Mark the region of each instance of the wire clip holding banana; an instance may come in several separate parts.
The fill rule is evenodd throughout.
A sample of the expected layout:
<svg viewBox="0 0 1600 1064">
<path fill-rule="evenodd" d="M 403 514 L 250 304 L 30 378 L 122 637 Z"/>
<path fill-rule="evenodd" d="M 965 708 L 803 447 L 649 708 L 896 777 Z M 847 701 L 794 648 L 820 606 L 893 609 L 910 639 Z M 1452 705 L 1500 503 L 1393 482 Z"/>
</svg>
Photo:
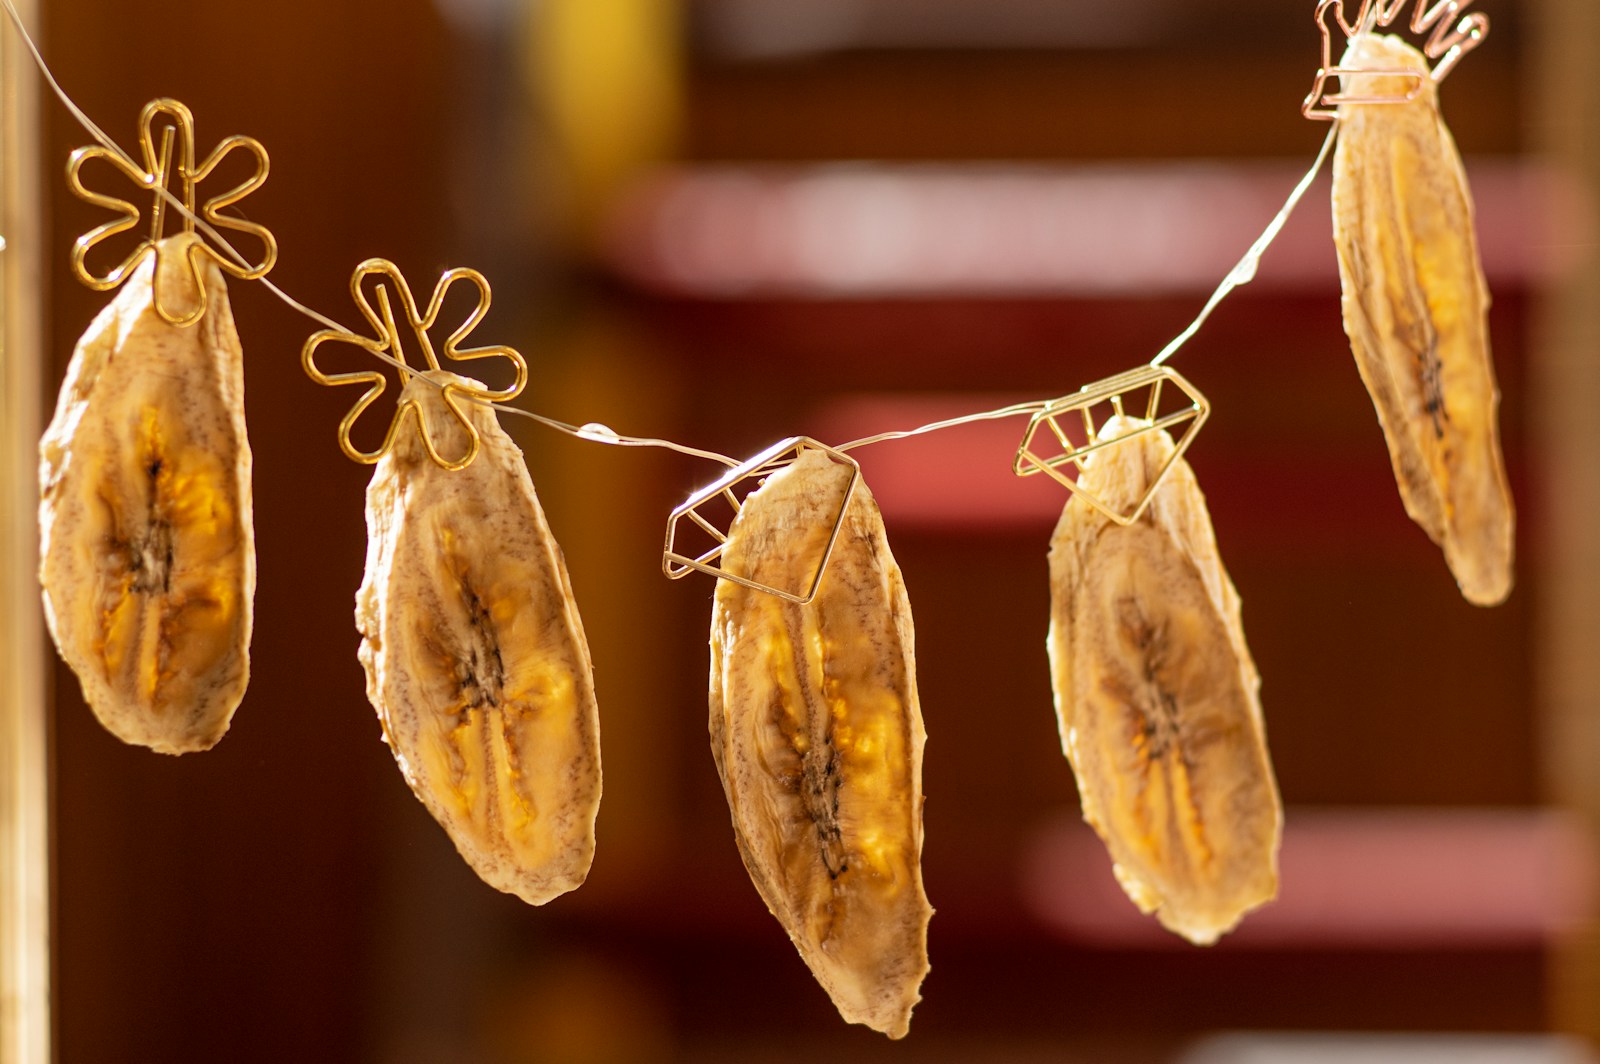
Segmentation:
<svg viewBox="0 0 1600 1064">
<path fill-rule="evenodd" d="M 71 259 L 73 275 L 95 292 L 119 287 L 146 256 L 157 253 L 167 222 L 168 195 L 182 203 L 182 231 L 195 234 L 197 217 L 214 230 L 226 229 L 247 234 L 261 241 L 265 248 L 259 263 L 248 264 L 230 248 L 228 256 L 200 238 L 186 244 L 186 253 L 197 298 L 193 309 L 185 314 L 171 311 L 158 286 L 154 293 L 154 309 L 166 323 L 180 327 L 192 325 L 204 315 L 207 303 L 199 259 L 208 256 L 224 272 L 243 281 L 263 278 L 276 263 L 276 240 L 265 226 L 220 213 L 263 185 L 269 173 L 269 159 L 262 143 L 238 134 L 222 140 L 204 161 L 196 166 L 194 120 L 189 107 L 172 98 L 159 98 L 144 105 L 138 125 L 142 165 L 121 151 L 102 146 L 79 147 L 70 155 L 66 178 L 73 193 L 90 204 L 114 211 L 120 216 L 93 229 L 74 240 Z M 81 168 L 90 160 L 103 160 L 137 185 L 153 194 L 149 232 L 119 264 L 104 274 L 94 274 L 87 265 L 87 255 L 98 244 L 138 226 L 141 211 L 130 201 L 90 190 L 82 182 Z M 237 186 L 203 202 L 196 215 L 197 186 L 214 172 L 235 149 L 242 149 L 255 156 L 255 171 Z M 176 184 L 177 192 L 168 192 L 169 184 Z"/>
<path fill-rule="evenodd" d="M 859 464 L 850 456 L 807 437 L 788 437 L 772 445 L 698 491 L 672 511 L 667 525 L 662 565 L 664 574 L 675 581 L 696 570 L 803 606 L 815 598 L 842 527 L 850 500 L 861 475 Z M 725 571 L 717 563 L 727 543 L 727 534 L 703 510 L 717 506 L 720 499 L 736 517 L 742 508 L 742 496 L 736 490 L 744 481 L 758 481 L 792 463 L 804 450 L 820 450 L 831 460 L 852 470 L 835 507 L 828 507 L 833 516 L 830 534 L 809 582 L 800 588 L 774 587 Z M 691 556 L 680 548 L 679 524 L 686 518 L 710 538 L 711 547 Z"/>
<path fill-rule="evenodd" d="M 1339 105 L 1353 103 L 1402 103 L 1414 100 L 1422 88 L 1423 76 L 1411 69 L 1369 69 L 1336 65 L 1333 59 L 1333 29 L 1328 20 L 1329 11 L 1347 40 L 1359 34 L 1392 25 L 1411 0 L 1363 0 L 1354 21 L 1345 18 L 1345 0 L 1320 0 L 1314 15 L 1321 37 L 1321 62 L 1311 91 L 1302 104 L 1303 115 L 1312 120 L 1334 121 Z M 1480 12 L 1462 14 L 1474 0 L 1436 0 L 1430 8 L 1428 0 L 1417 0 L 1409 25 L 1413 34 L 1430 33 L 1423 51 L 1435 64 L 1429 76 L 1436 85 L 1444 79 L 1466 53 L 1476 48 L 1489 33 L 1489 18 Z M 1327 90 L 1329 78 L 1376 74 L 1402 78 L 1412 87 L 1402 95 L 1355 95 Z"/>
<path fill-rule="evenodd" d="M 424 312 L 420 311 L 410 288 L 397 266 L 388 260 L 373 257 L 362 262 L 351 275 L 350 288 L 353 299 L 375 334 L 369 338 L 340 329 L 324 329 L 310 336 L 302 347 L 301 357 L 304 370 L 316 383 L 332 386 L 364 382 L 369 387 L 340 422 L 338 437 L 343 454 L 361 464 L 375 464 L 391 449 L 407 417 L 413 417 L 430 459 L 446 470 L 464 469 L 477 456 L 482 441 L 475 426 L 459 404 L 462 400 L 499 403 L 515 398 L 525 387 L 529 371 L 523 355 L 504 345 L 464 349 L 460 345 L 488 313 L 492 293 L 487 279 L 476 270 L 459 266 L 443 273 Z M 317 366 L 316 353 L 323 344 L 333 342 L 354 345 L 401 370 L 402 386 L 415 374 L 443 369 L 428 332 L 438 323 L 449 289 L 462 280 L 477 289 L 477 305 L 443 342 L 443 357 L 456 361 L 470 361 L 499 356 L 510 360 L 514 368 L 514 383 L 501 390 L 450 383 L 442 386 L 443 400 L 470 440 L 465 454 L 448 460 L 438 452 L 424 414 L 414 399 L 399 403 L 379 448 L 364 452 L 352 442 L 350 431 L 361 415 L 389 386 L 384 374 L 374 369 L 328 374 Z M 426 364 L 421 371 L 408 363 L 394 300 L 398 299 L 404 325 L 412 334 Z M 361 283 L 369 277 L 375 278 L 376 307 Z"/>
<path fill-rule="evenodd" d="M 1013 472 L 1020 477 L 1043 473 L 1055 479 L 1107 518 L 1123 526 L 1137 521 L 1177 460 L 1183 455 L 1210 413 L 1210 402 L 1184 378 L 1166 366 L 1149 365 L 1081 387 L 1078 392 L 1052 401 L 1032 417 L 1013 462 Z M 1104 448 L 1115 446 L 1149 432 L 1187 425 L 1177 440 L 1172 454 L 1130 509 L 1117 509 L 1080 484 L 1086 456 Z M 1097 426 L 1102 426 L 1114 415 L 1125 415 L 1130 401 L 1143 395 L 1142 427 L 1114 436 L 1101 436 Z M 1046 429 L 1062 449 L 1057 454 L 1044 454 L 1039 443 L 1041 431 Z M 1081 419 L 1081 431 L 1070 432 L 1066 419 L 1076 413 Z M 1169 401 L 1164 409 L 1162 401 L 1179 394 L 1188 404 L 1175 407 Z M 1097 418 L 1095 407 L 1109 406 L 1111 413 Z M 1063 468 L 1072 465 L 1079 477 L 1069 477 Z M 1167 383 L 1174 385 L 1175 393 L 1164 390 Z"/>
</svg>

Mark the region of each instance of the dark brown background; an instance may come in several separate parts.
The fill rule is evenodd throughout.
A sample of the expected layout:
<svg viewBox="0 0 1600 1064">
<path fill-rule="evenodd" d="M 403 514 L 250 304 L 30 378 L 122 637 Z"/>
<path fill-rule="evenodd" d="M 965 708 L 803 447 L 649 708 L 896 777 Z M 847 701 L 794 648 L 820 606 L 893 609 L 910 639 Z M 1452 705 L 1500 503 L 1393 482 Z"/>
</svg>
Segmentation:
<svg viewBox="0 0 1600 1064">
<path fill-rule="evenodd" d="M 600 447 L 517 425 L 552 525 L 566 550 L 592 645 L 603 716 L 606 781 L 596 865 L 584 889 L 537 911 L 478 884 L 401 781 L 365 699 L 351 612 L 364 554 L 363 470 L 338 455 L 333 430 L 352 397 L 308 382 L 296 357 L 312 326 L 251 285 L 232 286 L 245 349 L 259 555 L 252 685 L 227 738 L 212 753 L 170 759 L 120 745 L 97 727 L 60 667 L 55 718 L 57 1021 L 61 1064 L 194 1061 L 1159 1060 L 1196 1032 L 1237 1027 L 1537 1031 L 1549 1024 L 1546 957 L 1542 949 L 1095 951 L 1052 937 L 1022 905 L 1017 872 L 1026 840 L 1077 802 L 1055 733 L 1043 646 L 1047 525 L 994 533 L 928 527 L 889 533 L 915 605 L 928 746 L 926 880 L 934 905 L 933 970 L 905 1045 L 841 1024 L 749 886 L 736 854 L 704 734 L 708 580 L 668 584 L 658 572 L 663 517 L 707 472 L 686 458 Z M 420 280 L 459 263 L 488 271 L 498 300 L 483 334 L 519 345 L 533 371 L 526 407 L 744 454 L 793 431 L 832 393 L 904 389 L 1055 394 L 1145 360 L 1190 320 L 1198 300 L 702 301 L 634 290 L 573 246 L 540 198 L 557 159 L 519 93 L 515 48 L 459 37 L 425 1 L 56 0 L 44 10 L 44 47 L 69 93 L 124 144 L 144 100 L 171 94 L 194 109 L 201 149 L 240 131 L 268 145 L 275 169 L 246 211 L 275 230 L 282 252 L 274 280 L 312 306 L 350 321 L 346 279 L 359 259 L 382 254 Z M 1486 612 L 1463 604 L 1434 549 L 1402 513 L 1373 416 L 1343 341 L 1336 296 L 1244 293 L 1229 301 L 1184 356 L 1218 411 L 1192 455 L 1247 613 L 1282 791 L 1289 805 L 1527 806 L 1540 800 L 1528 621 L 1540 590 L 1525 578 L 1507 605 Z M 680 161 L 1311 158 L 1324 131 L 1296 113 L 1316 59 L 1308 4 L 1222 4 L 1190 32 L 1123 52 L 872 50 L 770 62 L 728 60 L 690 43 Z M 1450 79 L 1448 113 L 1467 155 L 1525 151 L 1517 5 L 1488 3 L 1496 35 Z M 50 388 L 101 297 L 67 274 L 68 242 L 97 221 L 57 177 L 81 134 L 51 102 L 45 159 L 52 196 Z M 1523 428 L 1531 292 L 1499 290 L 1493 319 L 1508 454 L 1526 545 L 1536 541 L 1542 493 Z M 1327 476 L 1309 484 L 1295 472 L 1308 455 Z"/>
</svg>

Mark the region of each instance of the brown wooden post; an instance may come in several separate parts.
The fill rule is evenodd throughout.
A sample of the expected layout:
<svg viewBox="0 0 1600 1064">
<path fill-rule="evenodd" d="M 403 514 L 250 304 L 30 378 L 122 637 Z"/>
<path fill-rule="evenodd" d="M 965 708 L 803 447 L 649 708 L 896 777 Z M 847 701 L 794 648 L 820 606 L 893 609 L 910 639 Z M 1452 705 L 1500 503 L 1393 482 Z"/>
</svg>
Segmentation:
<svg viewBox="0 0 1600 1064">
<path fill-rule="evenodd" d="M 1600 9 L 1592 0 L 1541 0 L 1531 36 L 1531 143 L 1549 162 L 1557 178 L 1568 183 L 1586 199 L 1592 229 L 1583 236 L 1578 218 L 1558 218 L 1549 233 L 1553 253 L 1571 261 L 1543 297 L 1533 374 L 1530 453 L 1541 456 L 1536 475 L 1543 512 L 1532 531 L 1538 541 L 1525 544 L 1530 563 L 1540 566 L 1536 673 L 1543 681 L 1536 700 L 1542 719 L 1544 778 L 1548 800 L 1577 812 L 1600 850 L 1600 653 L 1600 470 L 1595 447 L 1600 437 L 1600 246 L 1593 231 L 1593 212 L 1600 203 Z M 1557 1028 L 1600 1040 L 1600 922 L 1592 922 L 1553 953 L 1551 977 L 1552 1024 Z"/>
<path fill-rule="evenodd" d="M 51 1058 L 50 1006 L 48 749 L 43 638 L 38 588 L 35 510 L 39 423 L 42 207 L 36 177 L 38 153 L 37 74 L 20 39 L 8 24 L 0 30 L 0 238 L 0 433 L 0 567 L 0 1060 L 12 1064 L 48 1064 Z M 14 0 L 21 15 L 31 25 L 37 8 L 33 0 Z"/>
</svg>

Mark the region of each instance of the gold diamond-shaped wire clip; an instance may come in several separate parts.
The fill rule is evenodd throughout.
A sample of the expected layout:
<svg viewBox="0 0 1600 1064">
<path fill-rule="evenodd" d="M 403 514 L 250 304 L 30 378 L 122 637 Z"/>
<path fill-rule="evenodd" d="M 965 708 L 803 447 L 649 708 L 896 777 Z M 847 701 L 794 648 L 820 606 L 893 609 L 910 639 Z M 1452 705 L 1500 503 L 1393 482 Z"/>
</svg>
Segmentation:
<svg viewBox="0 0 1600 1064">
<path fill-rule="evenodd" d="M 1363 0 L 1355 21 L 1345 18 L 1345 0 L 1320 0 L 1314 14 L 1321 38 L 1321 64 L 1316 73 L 1312 89 L 1301 106 L 1304 116 L 1314 120 L 1335 120 L 1340 104 L 1382 104 L 1405 103 L 1414 100 L 1422 90 L 1424 78 L 1414 70 L 1337 66 L 1333 59 L 1333 29 L 1327 18 L 1329 11 L 1347 40 L 1361 32 L 1392 25 L 1408 3 L 1416 3 L 1410 22 L 1411 33 L 1430 32 L 1423 50 L 1428 58 L 1436 61 L 1430 76 L 1434 83 L 1442 82 L 1464 55 L 1478 46 L 1489 32 L 1489 18 L 1482 13 L 1462 14 L 1474 0 L 1436 0 L 1430 9 L 1428 0 Z M 1334 77 L 1344 78 L 1357 75 L 1381 75 L 1406 79 L 1411 88 L 1400 95 L 1357 95 L 1330 91 L 1327 83 Z"/>
<path fill-rule="evenodd" d="M 340 422 L 338 438 L 342 452 L 357 463 L 374 464 L 390 451 L 404 421 L 413 417 L 430 460 L 449 471 L 469 466 L 480 450 L 481 438 L 470 417 L 458 406 L 458 397 L 492 403 L 508 401 L 521 393 L 529 376 L 526 361 L 517 350 L 502 345 L 462 350 L 460 344 L 482 320 L 492 304 L 489 281 L 478 271 L 459 266 L 441 275 L 425 313 L 419 311 L 409 285 L 397 267 L 388 260 L 374 258 L 363 261 L 352 274 L 350 289 L 354 300 L 376 335 L 368 338 L 338 329 L 325 329 L 310 336 L 302 348 L 302 367 L 314 381 L 327 386 L 362 382 L 370 386 Z M 428 333 L 437 323 L 449 289 L 460 280 L 476 287 L 479 301 L 464 322 L 450 333 L 443 346 L 444 357 L 459 362 L 498 356 L 510 359 L 516 372 L 513 385 L 501 390 L 452 382 L 441 386 L 443 400 L 470 440 L 466 454 L 447 461 L 437 450 L 425 416 L 414 398 L 399 403 L 380 446 L 371 452 L 360 451 L 349 437 L 357 418 L 389 387 L 385 375 L 377 369 L 326 374 L 316 365 L 315 354 L 324 343 L 346 343 L 404 364 L 402 386 L 420 371 L 409 364 L 390 292 L 391 286 L 397 295 L 405 322 L 421 351 L 427 371 L 443 369 Z M 376 277 L 377 307 L 373 305 L 361 283 L 368 277 Z"/>
<path fill-rule="evenodd" d="M 720 479 L 695 493 L 672 511 L 667 527 L 663 557 L 663 571 L 669 579 L 679 579 L 696 570 L 803 606 L 816 597 L 860 475 L 860 465 L 851 457 L 807 437 L 791 437 L 778 442 L 723 475 Z M 848 467 L 852 472 L 832 512 L 831 531 L 817 562 L 813 577 L 801 588 L 778 588 L 724 571 L 717 563 L 727 545 L 727 534 L 701 511 L 709 504 L 724 504 L 736 515 L 742 511 L 744 498 L 753 487 L 741 494 L 735 490 L 749 480 L 759 480 L 791 464 L 806 450 L 819 450 L 834 462 Z M 694 557 L 677 550 L 679 523 L 686 518 L 709 537 L 714 545 Z"/>
<path fill-rule="evenodd" d="M 79 148 L 68 158 L 67 179 L 73 193 L 92 205 L 109 209 L 121 216 L 78 237 L 73 244 L 71 267 L 78 280 L 97 292 L 117 288 L 147 255 L 158 254 L 166 223 L 168 202 L 162 191 L 175 182 L 175 194 L 188 212 L 181 215 L 183 232 L 195 234 L 196 189 L 236 148 L 248 151 L 257 160 L 253 174 L 231 189 L 203 202 L 198 216 L 215 229 L 245 233 L 261 241 L 265 251 L 260 262 L 245 266 L 199 238 L 188 244 L 185 252 L 199 300 L 189 314 L 171 313 L 162 299 L 159 268 L 152 279 L 154 309 L 167 323 L 184 328 L 200 320 L 207 308 L 206 290 L 201 276 L 200 259 L 208 256 L 221 270 L 242 281 L 263 278 L 276 262 L 276 240 L 265 226 L 219 213 L 263 185 L 269 173 L 268 153 L 259 141 L 238 134 L 224 139 L 197 168 L 195 164 L 194 119 L 189 109 L 176 99 L 162 98 L 146 103 L 139 118 L 139 137 L 143 168 L 121 153 L 101 146 Z M 92 273 L 85 262 L 88 254 L 99 243 L 138 226 L 141 211 L 127 200 L 89 190 L 82 182 L 81 169 L 89 160 L 101 160 L 153 195 L 149 232 L 121 262 L 105 274 Z M 158 124 L 161 130 L 160 147 L 155 143 Z"/>
<path fill-rule="evenodd" d="M 1078 392 L 1053 401 L 1032 418 L 1013 462 L 1013 472 L 1022 477 L 1043 473 L 1060 482 L 1090 506 L 1118 524 L 1127 525 L 1137 521 L 1179 457 L 1186 451 L 1210 411 L 1210 404 L 1200 392 L 1176 372 L 1164 366 L 1148 366 L 1084 386 Z M 1177 442 L 1173 453 L 1130 511 L 1118 512 L 1063 471 L 1070 465 L 1081 479 L 1086 456 L 1152 431 L 1169 429 L 1188 423 Z M 1139 417 L 1145 424 L 1114 436 L 1102 436 L 1099 431 L 1113 415 Z M 1172 394 L 1163 390 L 1169 382 L 1188 404 L 1162 413 L 1162 400 Z M 1080 418 L 1083 443 L 1074 443 L 1065 420 L 1075 414 Z M 1038 441 L 1042 431 L 1062 448 L 1056 454 L 1041 454 Z M 1128 411 L 1143 389 L 1143 414 Z M 1109 415 L 1097 417 L 1096 407 L 1109 407 Z"/>
</svg>

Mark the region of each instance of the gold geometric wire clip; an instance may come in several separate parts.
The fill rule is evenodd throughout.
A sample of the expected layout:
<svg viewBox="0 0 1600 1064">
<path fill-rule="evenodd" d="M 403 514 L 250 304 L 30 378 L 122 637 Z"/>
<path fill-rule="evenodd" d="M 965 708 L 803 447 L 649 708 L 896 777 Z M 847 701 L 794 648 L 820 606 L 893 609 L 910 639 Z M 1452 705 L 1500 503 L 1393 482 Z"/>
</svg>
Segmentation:
<svg viewBox="0 0 1600 1064">
<path fill-rule="evenodd" d="M 141 111 L 139 138 L 144 169 L 140 169 L 119 152 L 100 146 L 78 148 L 70 156 L 66 174 L 71 191 L 90 204 L 116 211 L 121 217 L 103 224 L 75 239 L 70 264 L 77 279 L 95 291 L 106 291 L 119 286 L 147 255 L 160 253 L 157 245 L 164 235 L 167 202 L 161 191 L 174 178 L 179 188 L 178 198 L 189 213 L 182 215 L 183 232 L 195 234 L 196 188 L 236 149 L 243 148 L 256 157 L 255 173 L 235 187 L 204 202 L 197 214 L 212 227 L 248 234 L 260 240 L 266 249 L 263 259 L 254 266 L 241 265 L 199 238 L 188 244 L 186 255 L 199 300 L 192 314 L 180 315 L 169 312 L 160 295 L 160 269 L 154 272 L 153 304 L 156 311 L 166 323 L 184 328 L 201 319 L 207 308 L 207 296 L 200 272 L 200 257 L 209 257 L 221 270 L 242 281 L 263 278 L 276 262 L 276 240 L 265 226 L 220 214 L 262 185 L 268 176 L 269 159 L 261 142 L 238 134 L 222 140 L 201 165 L 195 166 L 194 119 L 189 109 L 176 99 L 162 98 L 148 102 Z M 137 226 L 141 211 L 127 200 L 91 191 L 82 184 L 81 169 L 88 160 L 102 160 L 154 196 L 149 233 L 120 264 L 102 276 L 91 273 L 86 264 L 87 255 L 97 244 Z M 163 126 L 160 147 L 155 144 L 155 126 L 162 116 L 171 121 Z"/>
<path fill-rule="evenodd" d="M 1421 91 L 1424 77 L 1413 70 L 1335 66 L 1332 53 L 1332 30 L 1325 15 L 1331 10 L 1347 40 L 1359 33 L 1392 25 L 1410 0 L 1364 0 L 1353 23 L 1345 18 L 1345 0 L 1320 0 L 1314 15 L 1320 32 L 1322 60 L 1311 91 L 1302 104 L 1302 113 L 1311 120 L 1335 120 L 1340 104 L 1383 104 L 1412 102 Z M 1489 18 L 1478 12 L 1458 18 L 1474 0 L 1439 0 L 1429 9 L 1427 0 L 1414 0 L 1416 6 L 1409 25 L 1415 35 L 1432 30 L 1423 50 L 1428 58 L 1437 61 L 1429 76 L 1435 84 L 1441 83 L 1465 54 L 1475 48 L 1489 33 Z M 1327 91 L 1327 82 L 1334 77 L 1347 77 L 1355 75 L 1380 75 L 1405 78 L 1412 87 L 1403 95 L 1357 95 Z"/>
<path fill-rule="evenodd" d="M 1013 472 L 1020 477 L 1046 473 L 1100 513 L 1122 526 L 1137 521 L 1178 458 L 1185 452 L 1210 413 L 1210 405 L 1203 395 L 1181 376 L 1166 366 L 1147 366 L 1086 385 L 1075 393 L 1055 400 L 1032 418 L 1013 462 Z M 1152 431 L 1168 429 L 1187 422 L 1188 426 L 1175 445 L 1174 452 L 1129 512 L 1119 512 L 1062 471 L 1069 464 L 1082 476 L 1086 456 Z M 1148 424 L 1108 437 L 1099 433 L 1110 417 L 1096 418 L 1094 407 L 1108 404 L 1113 415 L 1126 416 L 1126 406 L 1141 389 L 1148 389 L 1142 419 Z M 1162 400 L 1171 394 L 1163 389 L 1170 383 L 1189 404 L 1162 414 Z M 1063 420 L 1076 413 L 1081 417 L 1083 443 L 1074 443 Z M 1062 448 L 1056 454 L 1042 454 L 1036 441 L 1044 429 Z"/>
<path fill-rule="evenodd" d="M 667 526 L 662 567 L 667 578 L 677 580 L 696 570 L 803 606 L 815 598 L 844 521 L 848 505 L 860 476 L 860 466 L 852 457 L 807 437 L 790 437 L 775 443 L 695 493 L 672 511 Z M 734 518 L 742 511 L 743 499 L 734 489 L 746 480 L 765 477 L 791 464 L 805 450 L 819 450 L 836 463 L 850 467 L 851 475 L 833 512 L 831 530 L 810 582 L 800 588 L 779 588 L 724 571 L 717 563 L 727 545 L 727 535 L 701 508 L 725 503 Z M 693 556 L 678 549 L 679 523 L 686 518 L 708 536 L 714 545 Z"/>
<path fill-rule="evenodd" d="M 408 283 L 393 262 L 376 257 L 362 262 L 351 275 L 350 288 L 354 300 L 376 335 L 369 338 L 338 329 L 324 329 L 310 336 L 302 347 L 302 366 L 313 381 L 328 386 L 363 382 L 371 385 L 339 423 L 339 444 L 346 456 L 361 464 L 374 464 L 391 450 L 406 419 L 413 418 L 430 459 L 446 470 L 462 470 L 474 460 L 482 444 L 477 428 L 458 404 L 458 396 L 491 403 L 508 401 L 521 393 L 528 379 L 527 363 L 520 353 L 506 345 L 465 349 L 459 346 L 486 315 L 492 302 L 489 281 L 478 271 L 458 266 L 442 274 L 425 313 L 420 313 Z M 397 293 L 405 321 L 423 355 L 428 370 L 440 371 L 441 365 L 428 333 L 437 323 L 450 287 L 463 279 L 477 288 L 479 301 L 465 321 L 450 333 L 443 346 L 444 357 L 459 362 L 498 356 L 510 358 L 515 370 L 514 384 L 500 391 L 453 382 L 441 386 L 442 400 L 468 435 L 469 444 L 465 455 L 448 461 L 437 450 L 425 415 L 414 398 L 399 403 L 379 448 L 366 453 L 355 446 L 349 435 L 357 419 L 388 388 L 384 374 L 374 369 L 327 375 L 316 365 L 315 354 L 324 343 L 347 343 L 384 359 L 384 355 L 402 365 L 403 384 L 420 371 L 409 366 L 390 294 L 391 285 Z M 361 286 L 367 277 L 378 277 L 376 309 Z"/>
</svg>

